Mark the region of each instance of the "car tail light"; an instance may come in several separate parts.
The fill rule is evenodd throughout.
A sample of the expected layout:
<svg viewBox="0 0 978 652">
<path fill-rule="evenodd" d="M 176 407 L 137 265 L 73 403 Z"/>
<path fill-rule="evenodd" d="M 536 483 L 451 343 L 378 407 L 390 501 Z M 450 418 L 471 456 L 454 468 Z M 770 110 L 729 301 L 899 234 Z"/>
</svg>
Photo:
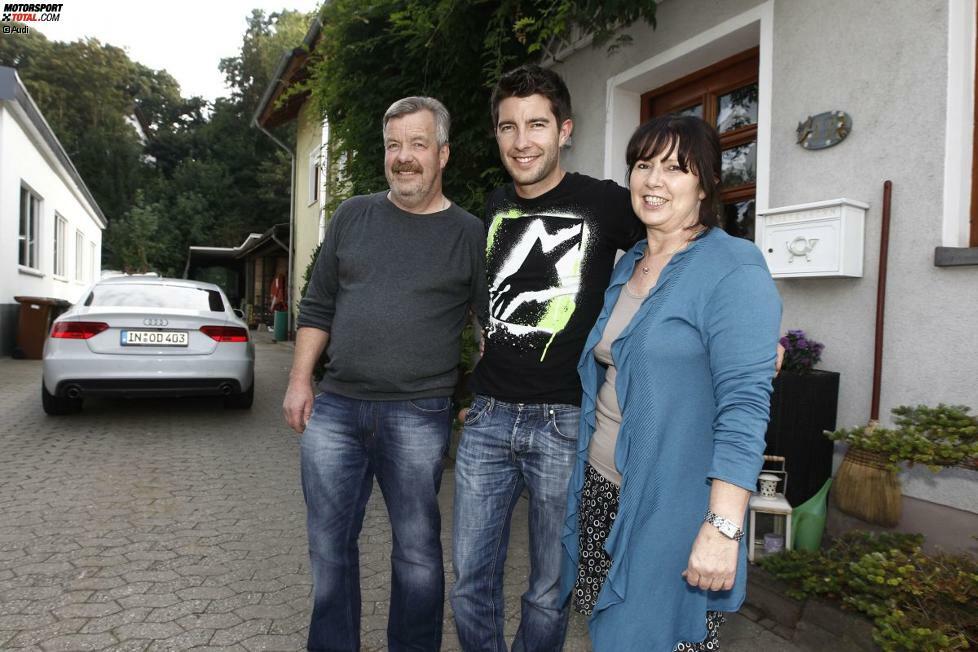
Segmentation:
<svg viewBox="0 0 978 652">
<path fill-rule="evenodd" d="M 240 327 L 218 326 L 203 326 L 199 330 L 218 342 L 248 342 L 248 333 L 247 329 Z"/>
<path fill-rule="evenodd" d="M 108 329 L 109 324 L 101 322 L 67 321 L 63 322 L 56 322 L 53 326 L 50 335 L 52 338 L 75 339 L 88 339 Z"/>
</svg>

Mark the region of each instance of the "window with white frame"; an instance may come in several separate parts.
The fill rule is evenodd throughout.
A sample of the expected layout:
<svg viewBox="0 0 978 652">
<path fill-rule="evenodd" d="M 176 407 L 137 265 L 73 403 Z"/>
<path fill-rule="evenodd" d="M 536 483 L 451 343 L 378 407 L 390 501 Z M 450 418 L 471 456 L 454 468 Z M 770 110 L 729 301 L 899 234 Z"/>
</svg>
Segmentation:
<svg viewBox="0 0 978 652">
<path fill-rule="evenodd" d="M 59 214 L 55 213 L 54 249 L 53 256 L 54 265 L 53 272 L 55 276 L 65 276 L 66 272 L 67 223 L 67 220 Z"/>
<path fill-rule="evenodd" d="M 85 241 L 83 233 L 79 230 L 76 230 L 75 247 L 75 274 L 74 278 L 77 280 L 83 280 L 84 270 L 84 247 Z"/>
<path fill-rule="evenodd" d="M 89 245 L 90 257 L 89 274 L 88 281 L 92 281 L 97 280 L 100 261 L 97 260 L 96 255 L 96 246 L 95 242 L 90 242 Z"/>
<path fill-rule="evenodd" d="M 21 266 L 39 270 L 39 239 L 41 212 L 41 199 L 27 187 L 21 185 L 20 202 L 19 248 L 18 261 Z"/>
<path fill-rule="evenodd" d="M 309 154 L 308 161 L 308 203 L 311 204 L 318 201 L 319 197 L 321 178 L 321 168 L 320 151 L 319 147 L 315 147 Z"/>
</svg>

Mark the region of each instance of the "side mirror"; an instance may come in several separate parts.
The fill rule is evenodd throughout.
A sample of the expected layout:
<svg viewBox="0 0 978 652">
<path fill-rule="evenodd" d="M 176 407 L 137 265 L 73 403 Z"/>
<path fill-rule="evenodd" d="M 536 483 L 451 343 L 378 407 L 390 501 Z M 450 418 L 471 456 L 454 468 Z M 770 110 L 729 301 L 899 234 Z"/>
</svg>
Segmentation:
<svg viewBox="0 0 978 652">
<path fill-rule="evenodd" d="M 234 307 L 233 312 L 238 318 L 243 320 L 244 318 L 244 314 L 242 310 L 235 308 Z"/>
</svg>

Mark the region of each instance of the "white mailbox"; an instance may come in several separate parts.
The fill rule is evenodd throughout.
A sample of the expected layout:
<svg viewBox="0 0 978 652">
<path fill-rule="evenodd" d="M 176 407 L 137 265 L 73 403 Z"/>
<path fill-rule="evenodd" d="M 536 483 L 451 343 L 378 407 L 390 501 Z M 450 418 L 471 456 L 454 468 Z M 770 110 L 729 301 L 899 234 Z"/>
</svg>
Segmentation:
<svg viewBox="0 0 978 652">
<path fill-rule="evenodd" d="M 764 210 L 757 213 L 756 244 L 761 248 L 773 278 L 827 277 L 862 277 L 863 271 L 864 228 L 867 203 L 841 198 L 830 200 Z"/>
</svg>

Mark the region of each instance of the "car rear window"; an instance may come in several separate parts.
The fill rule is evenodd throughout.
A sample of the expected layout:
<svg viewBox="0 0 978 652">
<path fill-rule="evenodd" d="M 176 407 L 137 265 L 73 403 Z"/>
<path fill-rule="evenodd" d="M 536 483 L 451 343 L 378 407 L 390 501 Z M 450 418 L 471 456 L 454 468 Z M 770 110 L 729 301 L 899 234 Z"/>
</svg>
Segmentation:
<svg viewBox="0 0 978 652">
<path fill-rule="evenodd" d="M 126 283 L 97 285 L 86 299 L 84 305 L 98 307 L 125 307 L 181 309 L 204 311 L 223 312 L 225 308 L 219 291 L 191 287 L 153 284 Z"/>
</svg>

